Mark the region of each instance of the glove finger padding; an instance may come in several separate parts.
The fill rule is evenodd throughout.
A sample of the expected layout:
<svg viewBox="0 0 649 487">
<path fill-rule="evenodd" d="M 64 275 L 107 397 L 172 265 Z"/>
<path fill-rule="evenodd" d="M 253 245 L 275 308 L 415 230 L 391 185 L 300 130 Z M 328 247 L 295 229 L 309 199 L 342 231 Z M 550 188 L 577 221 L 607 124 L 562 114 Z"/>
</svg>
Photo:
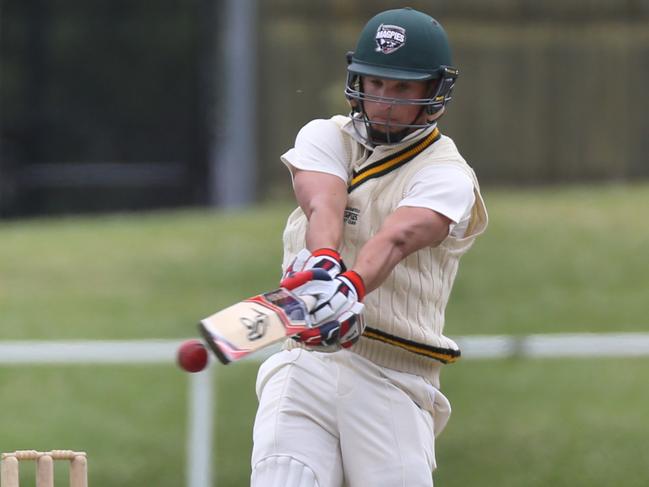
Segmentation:
<svg viewBox="0 0 649 487">
<path fill-rule="evenodd" d="M 317 301 L 311 312 L 313 322 L 317 324 L 332 321 L 341 321 L 341 317 L 350 312 L 357 315 L 362 312 L 363 306 L 360 302 L 364 296 L 364 286 L 362 280 L 358 274 L 352 271 L 348 271 L 340 275 L 333 280 L 328 282 L 315 282 L 309 283 L 300 290 L 300 294 L 310 294 L 316 297 Z"/>
<path fill-rule="evenodd" d="M 279 286 L 290 290 L 295 294 L 299 296 L 308 295 L 312 297 L 311 293 L 302 292 L 306 289 L 313 287 L 315 283 L 331 281 L 332 279 L 328 272 L 322 269 L 313 269 L 294 273 L 282 279 Z M 311 315 L 311 323 L 313 319 Z"/>
<path fill-rule="evenodd" d="M 363 315 L 359 314 L 360 315 L 353 315 L 348 319 L 342 322 L 340 326 L 339 337 L 339 342 L 342 348 L 349 348 L 359 340 L 365 328 L 365 321 Z"/>
<path fill-rule="evenodd" d="M 308 249 L 304 248 L 305 249 L 300 250 L 293 260 L 288 266 L 284 272 L 282 277 L 282 281 L 291 275 L 295 273 L 303 271 L 305 267 L 306 263 L 312 254 Z"/>
<path fill-rule="evenodd" d="M 331 275 L 332 279 L 341 273 L 346 271 L 346 268 L 339 253 L 336 250 L 328 248 L 322 248 L 314 251 L 310 259 L 308 259 L 305 265 L 305 269 L 314 268 L 318 268 L 326 270 Z"/>
<path fill-rule="evenodd" d="M 337 275 L 346 270 L 345 266 L 340 255 L 336 250 L 328 248 L 321 248 L 311 252 L 307 249 L 302 249 L 296 256 L 286 269 L 283 276 L 283 279 L 289 276 L 293 273 L 313 269 L 323 269 L 329 273 L 332 278 L 336 277 Z"/>
<path fill-rule="evenodd" d="M 318 348 L 324 351 L 334 351 L 343 348 L 348 348 L 358 341 L 364 330 L 365 325 L 362 315 L 350 314 L 348 318 L 338 321 L 329 322 L 307 331 L 301 333 L 293 338 L 297 341 L 301 342 L 310 347 L 314 348 Z"/>
<path fill-rule="evenodd" d="M 293 273 L 283 279 L 280 283 L 280 287 L 293 291 L 297 293 L 301 287 L 314 281 L 331 281 L 332 279 L 330 275 L 323 269 L 312 269 L 310 270 Z"/>
<path fill-rule="evenodd" d="M 298 288 L 297 292 L 299 296 L 310 296 L 315 298 L 316 302 L 310 312 L 311 318 L 314 328 L 298 335 L 295 339 L 304 343 L 308 346 L 320 349 L 324 347 L 329 349 L 322 351 L 330 351 L 349 347 L 357 341 L 363 332 L 364 324 L 361 315 L 364 305 L 359 301 L 364 297 L 365 291 L 361 277 L 353 271 L 347 271 L 331 281 L 310 281 Z"/>
<path fill-rule="evenodd" d="M 303 343 L 311 347 L 326 347 L 337 344 L 339 334 L 340 326 L 339 322 L 333 321 L 319 326 L 301 333 L 293 338 L 296 340 Z"/>
</svg>

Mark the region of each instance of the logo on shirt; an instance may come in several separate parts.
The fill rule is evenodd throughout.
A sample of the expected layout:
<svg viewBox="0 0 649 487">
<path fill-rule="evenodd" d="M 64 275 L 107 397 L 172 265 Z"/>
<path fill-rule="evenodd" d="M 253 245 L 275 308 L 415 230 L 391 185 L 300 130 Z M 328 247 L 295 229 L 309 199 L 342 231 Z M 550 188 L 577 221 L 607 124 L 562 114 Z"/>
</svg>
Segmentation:
<svg viewBox="0 0 649 487">
<path fill-rule="evenodd" d="M 344 222 L 350 225 L 356 225 L 360 212 L 359 208 L 347 207 L 344 212 Z"/>
<path fill-rule="evenodd" d="M 406 39 L 406 31 L 404 28 L 394 25 L 381 24 L 378 28 L 375 38 L 376 44 L 377 44 L 376 51 L 385 54 L 390 54 L 402 47 L 405 43 Z"/>
</svg>

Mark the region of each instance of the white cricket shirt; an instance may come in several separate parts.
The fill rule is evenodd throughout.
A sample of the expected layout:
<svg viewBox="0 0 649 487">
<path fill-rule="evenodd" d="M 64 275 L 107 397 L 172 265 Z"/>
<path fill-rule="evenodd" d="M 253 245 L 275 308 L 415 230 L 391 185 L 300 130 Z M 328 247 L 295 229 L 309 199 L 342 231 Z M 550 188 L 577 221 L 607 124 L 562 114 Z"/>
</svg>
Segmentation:
<svg viewBox="0 0 649 487">
<path fill-rule="evenodd" d="M 451 220 L 450 233 L 457 237 L 462 237 L 468 226 L 475 199 L 473 183 L 466 173 L 453 164 L 438 164 L 420 169 L 409 181 L 404 198 L 399 202 L 398 207 L 423 207 L 438 212 Z M 327 173 L 339 177 L 348 185 L 352 176 L 352 162 L 349 158 L 341 128 L 330 119 L 316 119 L 305 125 L 298 133 L 294 147 L 281 156 L 281 160 L 292 172 L 292 168 L 303 170 Z M 358 143 L 363 144 L 353 129 L 347 131 Z M 417 137 L 419 130 L 405 139 Z"/>
</svg>

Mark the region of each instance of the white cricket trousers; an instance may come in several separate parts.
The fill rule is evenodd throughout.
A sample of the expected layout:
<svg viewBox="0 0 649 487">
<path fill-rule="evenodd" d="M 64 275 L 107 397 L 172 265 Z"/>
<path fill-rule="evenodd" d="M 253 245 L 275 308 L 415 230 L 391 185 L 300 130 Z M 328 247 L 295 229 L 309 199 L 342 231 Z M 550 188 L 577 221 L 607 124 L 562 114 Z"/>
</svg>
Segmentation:
<svg viewBox="0 0 649 487">
<path fill-rule="evenodd" d="M 348 350 L 331 353 L 323 353 L 295 349 L 277 353 L 264 362 L 259 369 L 256 388 L 259 404 L 254 427 L 251 487 L 429 487 L 433 486 L 432 473 L 435 468 L 435 436 L 445 427 L 450 411 L 448 400 L 426 380 L 420 377 L 380 367 Z"/>
</svg>

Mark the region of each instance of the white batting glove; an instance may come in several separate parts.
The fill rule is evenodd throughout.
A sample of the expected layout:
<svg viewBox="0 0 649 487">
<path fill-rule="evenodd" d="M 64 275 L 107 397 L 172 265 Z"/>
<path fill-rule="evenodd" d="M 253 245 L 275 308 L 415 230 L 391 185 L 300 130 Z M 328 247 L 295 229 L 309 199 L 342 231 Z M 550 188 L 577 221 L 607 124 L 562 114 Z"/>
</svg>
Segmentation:
<svg viewBox="0 0 649 487">
<path fill-rule="evenodd" d="M 309 346 L 319 348 L 337 349 L 341 347 L 346 348 L 354 344 L 360 337 L 364 329 L 364 322 L 361 315 L 364 306 L 361 302 L 365 294 L 365 287 L 361 277 L 355 271 L 346 271 L 331 281 L 309 281 L 298 289 L 299 296 L 310 295 L 317 300 L 310 313 L 314 328 L 298 335 L 295 339 L 304 343 Z"/>
<path fill-rule="evenodd" d="M 336 250 L 328 248 L 321 248 L 311 252 L 306 248 L 301 250 L 287 268 L 282 278 L 284 279 L 295 273 L 318 268 L 326 270 L 332 278 L 345 271 L 346 269 L 340 255 Z"/>
</svg>

